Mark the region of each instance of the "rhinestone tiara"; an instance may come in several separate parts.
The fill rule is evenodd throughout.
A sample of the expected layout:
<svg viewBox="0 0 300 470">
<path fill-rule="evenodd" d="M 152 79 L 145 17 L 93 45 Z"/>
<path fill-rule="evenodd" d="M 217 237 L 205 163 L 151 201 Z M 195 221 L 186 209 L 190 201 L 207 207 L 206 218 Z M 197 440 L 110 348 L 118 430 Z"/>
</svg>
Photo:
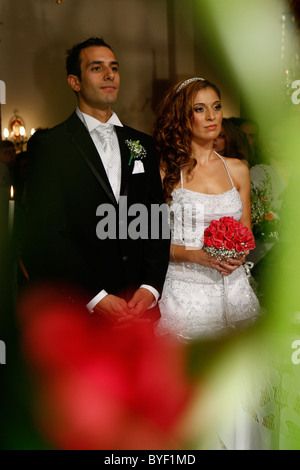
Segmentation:
<svg viewBox="0 0 300 470">
<path fill-rule="evenodd" d="M 185 81 L 177 88 L 176 93 L 177 93 L 185 86 L 190 83 L 194 81 L 198 81 L 199 80 L 204 81 L 205 79 L 201 77 L 195 77 L 188 79 Z"/>
</svg>

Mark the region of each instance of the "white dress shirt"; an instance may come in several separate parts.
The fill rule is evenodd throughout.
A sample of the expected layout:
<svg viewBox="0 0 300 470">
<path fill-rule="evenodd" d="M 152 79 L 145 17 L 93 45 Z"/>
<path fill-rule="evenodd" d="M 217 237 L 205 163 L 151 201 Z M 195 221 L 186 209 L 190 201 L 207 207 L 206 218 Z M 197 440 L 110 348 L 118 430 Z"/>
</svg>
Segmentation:
<svg viewBox="0 0 300 470">
<path fill-rule="evenodd" d="M 105 152 L 103 145 L 97 137 L 95 130 L 99 125 L 111 124 L 114 126 L 124 127 L 117 116 L 113 111 L 111 116 L 106 123 L 102 123 L 93 117 L 80 111 L 80 110 L 77 106 L 76 112 L 78 116 L 85 125 L 95 145 L 107 174 L 109 179 L 109 165 L 110 157 L 109 153 Z M 118 138 L 114 127 L 112 135 L 112 150 L 114 154 L 119 156 L 117 172 L 119 176 L 112 188 L 117 201 L 119 197 L 121 178 L 121 157 Z M 103 289 L 86 305 L 87 309 L 92 313 L 94 308 L 108 293 Z M 155 300 L 149 308 L 155 307 L 159 297 L 159 292 L 151 286 L 143 284 L 139 287 L 149 290 L 154 296 Z M 114 159 L 115 163 L 116 159 Z"/>
<path fill-rule="evenodd" d="M 103 123 L 93 117 L 81 112 L 78 107 L 76 112 L 87 128 L 98 152 L 108 177 L 111 186 L 117 201 L 119 200 L 121 179 L 121 158 L 119 144 L 116 132 L 114 126 L 118 126 L 123 127 L 122 124 L 115 113 L 112 113 L 112 115 L 106 123 Z M 98 129 L 108 127 L 109 125 L 113 126 L 113 130 L 111 138 L 111 148 L 106 150 L 98 135 Z"/>
</svg>

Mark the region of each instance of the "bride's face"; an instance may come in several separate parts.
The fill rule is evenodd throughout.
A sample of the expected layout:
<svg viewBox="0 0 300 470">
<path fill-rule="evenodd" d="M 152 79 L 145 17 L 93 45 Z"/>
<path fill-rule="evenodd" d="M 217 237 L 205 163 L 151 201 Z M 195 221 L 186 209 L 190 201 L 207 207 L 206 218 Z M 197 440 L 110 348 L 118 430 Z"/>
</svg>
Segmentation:
<svg viewBox="0 0 300 470">
<path fill-rule="evenodd" d="M 192 140 L 205 143 L 209 141 L 212 141 L 217 138 L 221 131 L 223 115 L 221 103 L 220 99 L 216 92 L 211 88 L 206 88 L 198 91 L 194 101 L 193 108 L 192 135 Z"/>
</svg>

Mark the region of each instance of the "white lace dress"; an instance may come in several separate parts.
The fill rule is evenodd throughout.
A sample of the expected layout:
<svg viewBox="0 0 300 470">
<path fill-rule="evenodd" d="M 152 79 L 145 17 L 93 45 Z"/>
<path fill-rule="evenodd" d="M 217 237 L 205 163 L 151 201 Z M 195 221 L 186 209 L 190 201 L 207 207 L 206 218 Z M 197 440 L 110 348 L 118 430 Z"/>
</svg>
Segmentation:
<svg viewBox="0 0 300 470">
<path fill-rule="evenodd" d="M 160 303 L 161 317 L 157 327 L 158 334 L 174 334 L 186 339 L 196 339 L 202 337 L 217 336 L 227 332 L 231 329 L 244 327 L 254 322 L 259 312 L 259 303 L 255 294 L 250 285 L 244 267 L 240 267 L 228 276 L 224 276 L 217 270 L 194 263 L 176 263 L 170 262 Z M 184 245 L 188 248 L 202 247 L 202 239 L 204 231 L 214 219 L 219 219 L 224 216 L 234 217 L 238 221 L 242 214 L 242 202 L 239 194 L 233 183 L 232 179 L 224 159 L 218 155 L 223 161 L 232 185 L 232 189 L 218 195 L 204 194 L 188 190 L 183 188 L 183 179 L 181 174 L 181 188 L 175 189 L 172 194 L 172 201 L 170 205 L 170 214 L 172 235 L 172 243 L 178 245 Z"/>
</svg>

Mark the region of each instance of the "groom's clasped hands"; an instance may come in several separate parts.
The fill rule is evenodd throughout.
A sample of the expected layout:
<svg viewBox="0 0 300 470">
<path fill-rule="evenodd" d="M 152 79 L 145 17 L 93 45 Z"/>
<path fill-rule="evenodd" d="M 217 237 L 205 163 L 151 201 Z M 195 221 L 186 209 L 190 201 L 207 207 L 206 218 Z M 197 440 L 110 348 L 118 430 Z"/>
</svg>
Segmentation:
<svg viewBox="0 0 300 470">
<path fill-rule="evenodd" d="M 133 321 L 147 321 L 142 318 L 142 316 L 147 309 L 151 306 L 155 299 L 153 294 L 147 289 L 139 288 L 134 294 L 130 301 L 126 302 L 123 298 L 110 294 L 105 297 L 98 303 L 94 309 L 94 312 L 103 318 L 116 324 L 126 324 Z"/>
</svg>

